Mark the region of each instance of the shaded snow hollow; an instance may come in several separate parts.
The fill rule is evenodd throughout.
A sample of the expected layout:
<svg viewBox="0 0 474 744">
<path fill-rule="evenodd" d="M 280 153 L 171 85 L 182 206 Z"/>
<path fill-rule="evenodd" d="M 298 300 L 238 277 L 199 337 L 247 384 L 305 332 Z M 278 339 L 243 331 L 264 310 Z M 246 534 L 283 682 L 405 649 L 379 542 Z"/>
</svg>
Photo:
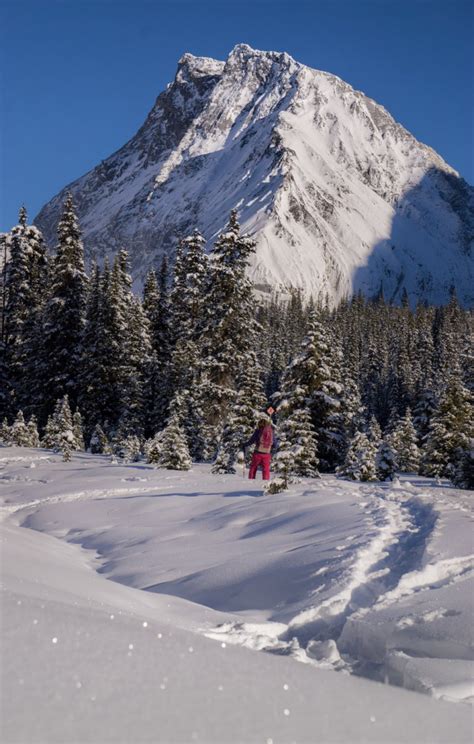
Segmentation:
<svg viewBox="0 0 474 744">
<path fill-rule="evenodd" d="M 134 741 L 273 742 L 466 742 L 471 740 L 472 658 L 472 494 L 414 476 L 403 479 L 400 486 L 352 483 L 327 476 L 319 480 L 306 479 L 287 493 L 265 496 L 260 481 L 249 482 L 240 476 L 214 476 L 201 464 L 184 473 L 157 470 L 145 464 L 113 465 L 104 457 L 76 453 L 69 464 L 44 449 L 1 448 L 0 453 L 2 576 L 2 740 L 10 742 Z"/>
<path fill-rule="evenodd" d="M 456 287 L 461 303 L 472 304 L 474 280 L 472 244 L 474 225 L 474 190 L 430 148 L 418 142 L 383 107 L 336 76 L 301 65 L 286 53 L 264 52 L 239 43 L 224 62 L 187 53 L 180 59 L 175 79 L 157 99 L 143 126 L 126 145 L 68 187 L 76 201 L 88 256 L 102 257 L 124 247 L 129 251 L 134 279 L 140 285 L 149 267 L 156 267 L 162 254 L 174 255 L 177 240 L 198 227 L 211 243 L 226 224 L 231 209 L 237 208 L 243 229 L 256 237 L 257 249 L 250 272 L 256 287 L 263 291 L 292 286 L 335 301 L 358 289 L 371 296 L 383 288 L 387 299 L 399 300 L 405 288 L 412 299 L 437 303 L 447 301 L 451 285 Z M 36 220 L 51 244 L 55 245 L 57 224 L 65 195 L 65 189 L 42 209 Z"/>
</svg>

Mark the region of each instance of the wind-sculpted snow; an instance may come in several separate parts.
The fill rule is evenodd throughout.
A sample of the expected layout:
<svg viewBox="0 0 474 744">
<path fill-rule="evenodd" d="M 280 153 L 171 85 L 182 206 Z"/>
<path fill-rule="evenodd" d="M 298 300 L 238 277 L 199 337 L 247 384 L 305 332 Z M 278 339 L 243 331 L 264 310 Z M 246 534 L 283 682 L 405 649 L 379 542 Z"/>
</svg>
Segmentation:
<svg viewBox="0 0 474 744">
<path fill-rule="evenodd" d="M 149 267 L 156 266 L 162 254 L 173 254 L 178 239 L 198 227 L 210 242 L 225 225 L 231 208 L 238 208 L 243 229 L 254 235 L 258 246 L 250 272 L 256 286 L 262 290 L 298 286 L 311 293 L 336 300 L 358 289 L 371 296 L 383 288 L 387 298 L 399 299 L 404 288 L 413 299 L 441 302 L 448 298 L 450 288 L 455 285 L 462 303 L 472 303 L 474 284 L 472 250 L 474 190 L 430 148 L 418 142 L 384 108 L 334 75 L 306 67 L 284 53 L 256 51 L 241 43 L 234 48 L 225 63 L 187 54 L 180 60 L 175 80 L 160 94 L 140 131 L 121 149 L 67 188 L 74 194 L 89 256 L 103 256 L 124 247 L 129 250 L 135 279 L 140 283 Z M 36 220 L 52 245 L 64 195 L 64 190 L 42 209 Z"/>
<path fill-rule="evenodd" d="M 76 453 L 68 464 L 49 451 L 3 448 L 0 459 L 2 559 L 3 689 L 6 695 L 2 735 L 6 741 L 288 741 L 468 742 L 472 733 L 469 709 L 398 690 L 401 686 L 439 698 L 468 702 L 472 696 L 472 512 L 470 494 L 423 478 L 402 479 L 401 485 L 352 483 L 327 476 L 317 480 L 306 479 L 289 492 L 267 496 L 260 481 L 249 482 L 238 476 L 212 476 L 207 466 L 194 466 L 190 472 L 163 471 L 144 464 L 112 464 L 104 457 Z M 393 683 L 379 686 L 361 677 Z"/>
</svg>

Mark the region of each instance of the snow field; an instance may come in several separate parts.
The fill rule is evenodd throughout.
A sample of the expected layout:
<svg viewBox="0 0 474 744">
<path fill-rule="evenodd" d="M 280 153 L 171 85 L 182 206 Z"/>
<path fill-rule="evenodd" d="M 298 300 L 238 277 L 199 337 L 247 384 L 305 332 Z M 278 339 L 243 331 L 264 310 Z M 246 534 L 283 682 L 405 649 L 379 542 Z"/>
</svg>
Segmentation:
<svg viewBox="0 0 474 744">
<path fill-rule="evenodd" d="M 470 494 L 423 479 L 401 482 L 401 487 L 350 483 L 327 476 L 317 481 L 306 480 L 289 493 L 264 496 L 261 481 L 248 482 L 240 476 L 211 476 L 206 465 L 181 473 L 153 469 L 145 465 L 110 465 L 104 457 L 79 454 L 68 464 L 46 451 L 5 448 L 0 451 L 0 493 L 2 497 L 2 639 L 3 741 L 315 741 L 469 741 L 472 732 L 469 706 L 453 705 L 366 680 L 352 674 L 380 679 L 440 698 L 467 701 L 472 694 L 468 681 L 472 673 L 472 606 Z M 271 653 L 250 653 L 247 647 Z"/>
</svg>

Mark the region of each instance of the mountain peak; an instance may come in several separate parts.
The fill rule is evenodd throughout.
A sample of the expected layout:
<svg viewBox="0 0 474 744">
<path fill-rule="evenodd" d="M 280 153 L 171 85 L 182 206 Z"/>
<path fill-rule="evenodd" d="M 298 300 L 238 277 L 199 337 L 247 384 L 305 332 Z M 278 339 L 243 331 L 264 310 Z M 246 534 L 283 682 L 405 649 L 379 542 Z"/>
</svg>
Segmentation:
<svg viewBox="0 0 474 744">
<path fill-rule="evenodd" d="M 236 44 L 225 62 L 186 53 L 180 58 L 174 82 L 160 95 L 140 131 L 119 151 L 70 186 L 78 208 L 86 249 L 99 258 L 124 246 L 129 250 L 134 278 L 140 283 L 151 265 L 155 267 L 163 254 L 173 254 L 178 239 L 197 227 L 210 243 L 225 225 L 231 209 L 237 208 L 242 229 L 255 237 L 258 246 L 250 274 L 259 289 L 299 287 L 309 294 L 337 300 L 360 289 L 369 296 L 383 289 L 387 299 L 398 300 L 405 288 L 413 300 L 442 302 L 448 299 L 451 284 L 456 286 L 461 302 L 472 303 L 474 283 L 470 237 L 473 231 L 472 202 L 474 192 L 435 152 L 421 143 L 393 119 L 384 108 L 337 77 L 302 65 L 285 52 L 259 51 L 246 44 Z M 42 209 L 36 221 L 52 244 L 64 196 L 63 191 Z"/>
<path fill-rule="evenodd" d="M 224 68 L 225 63 L 208 57 L 196 56 L 189 52 L 185 52 L 178 61 L 178 71 L 176 77 L 181 76 L 181 79 L 192 77 L 196 77 L 217 76 L 221 74 Z"/>
</svg>

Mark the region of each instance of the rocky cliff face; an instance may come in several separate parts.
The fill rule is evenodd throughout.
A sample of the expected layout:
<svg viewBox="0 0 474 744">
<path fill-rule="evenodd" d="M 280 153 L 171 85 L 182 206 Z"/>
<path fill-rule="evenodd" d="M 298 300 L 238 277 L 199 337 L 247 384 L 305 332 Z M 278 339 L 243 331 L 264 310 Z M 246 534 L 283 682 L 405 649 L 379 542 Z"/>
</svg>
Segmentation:
<svg viewBox="0 0 474 744">
<path fill-rule="evenodd" d="M 474 190 L 430 148 L 420 143 L 382 107 L 335 76 L 306 67 L 284 53 L 256 51 L 243 44 L 235 47 L 225 62 L 185 54 L 179 62 L 175 80 L 160 94 L 141 129 L 124 147 L 67 188 L 74 194 L 88 254 L 100 258 L 123 246 L 129 250 L 134 277 L 139 282 L 164 253 L 173 254 L 178 239 L 197 227 L 211 243 L 226 222 L 231 209 L 237 207 L 242 228 L 255 236 L 258 248 L 250 272 L 259 289 L 297 286 L 314 295 L 329 294 L 333 301 L 358 289 L 371 296 L 383 287 L 386 297 L 397 300 L 405 287 L 413 300 L 445 301 L 453 284 L 465 304 L 474 301 L 472 242 L 474 230 Z M 35 221 L 52 244 L 65 190 L 43 208 Z"/>
</svg>

